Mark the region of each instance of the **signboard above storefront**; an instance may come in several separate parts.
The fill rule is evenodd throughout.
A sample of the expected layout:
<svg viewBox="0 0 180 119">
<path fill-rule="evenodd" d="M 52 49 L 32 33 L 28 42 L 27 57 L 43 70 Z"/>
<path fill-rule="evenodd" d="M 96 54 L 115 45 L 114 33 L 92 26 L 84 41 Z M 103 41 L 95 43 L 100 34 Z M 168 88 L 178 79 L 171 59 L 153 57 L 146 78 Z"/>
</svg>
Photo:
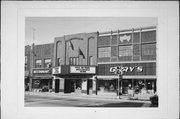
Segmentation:
<svg viewBox="0 0 180 119">
<path fill-rule="evenodd" d="M 137 72 L 142 72 L 143 70 L 143 66 L 133 66 L 125 67 L 121 66 L 118 66 L 114 67 L 110 67 L 110 72 L 115 72 L 117 69 L 123 72 L 129 72 L 127 71 L 132 72 L 135 70 Z"/>
<path fill-rule="evenodd" d="M 70 73 L 75 73 L 79 74 L 77 73 L 81 74 L 79 73 L 91 74 L 95 74 L 96 72 L 96 67 L 88 66 L 70 66 Z"/>
<path fill-rule="evenodd" d="M 60 74 L 61 72 L 61 67 L 59 66 L 60 67 L 56 67 L 52 69 L 52 74 Z"/>
<path fill-rule="evenodd" d="M 98 67 L 98 73 L 96 74 L 101 75 L 115 75 L 116 70 L 119 70 L 123 72 L 123 75 L 135 75 L 133 76 L 138 75 L 156 75 L 156 63 L 154 62 L 150 62 L 148 63 L 130 63 L 114 64 L 99 64 Z"/>
<path fill-rule="evenodd" d="M 51 69 L 33 69 L 33 74 L 51 74 Z"/>
</svg>

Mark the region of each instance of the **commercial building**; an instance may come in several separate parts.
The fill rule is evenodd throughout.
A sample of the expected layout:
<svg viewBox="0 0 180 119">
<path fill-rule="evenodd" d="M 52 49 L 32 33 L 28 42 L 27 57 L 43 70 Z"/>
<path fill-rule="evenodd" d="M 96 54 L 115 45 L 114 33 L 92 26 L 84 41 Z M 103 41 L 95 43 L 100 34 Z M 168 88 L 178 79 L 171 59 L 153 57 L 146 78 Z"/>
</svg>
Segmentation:
<svg viewBox="0 0 180 119">
<path fill-rule="evenodd" d="M 50 44 L 34 45 L 33 43 L 30 53 L 30 60 L 31 58 L 30 65 L 30 71 L 31 77 L 29 83 L 30 81 L 30 90 L 33 91 L 49 91 L 49 89 L 52 89 L 52 71 L 54 47 L 54 43 L 48 43 Z"/>
<path fill-rule="evenodd" d="M 69 93 L 73 92 L 77 93 L 98 94 L 108 93 L 109 94 L 117 94 L 118 84 L 118 80 L 119 76 L 113 73 L 117 67 L 120 67 L 123 72 L 122 78 L 119 82 L 121 93 L 126 94 L 135 90 L 139 92 L 152 93 L 156 92 L 156 85 L 157 81 L 156 72 L 156 27 L 147 27 L 145 28 L 141 28 L 121 30 L 99 33 L 99 32 L 68 35 L 61 37 L 56 37 L 54 47 L 54 64 L 53 68 L 52 73 L 54 77 L 52 86 L 53 85 L 55 92 L 60 92 Z"/>
<path fill-rule="evenodd" d="M 156 27 L 148 27 L 146 28 L 133 29 L 121 30 L 113 31 L 99 34 L 98 39 L 98 63 L 97 61 L 98 67 L 98 71 L 97 75 L 98 83 L 98 92 L 116 92 L 118 84 L 117 82 L 119 77 L 117 77 L 119 76 L 114 74 L 114 70 L 116 67 L 120 67 L 123 72 L 122 79 L 119 83 L 121 89 L 121 93 L 125 94 L 129 93 L 133 91 L 142 92 L 151 94 L 156 92 L 156 84 L 157 80 L 156 73 Z"/>
<path fill-rule="evenodd" d="M 30 58 L 31 46 L 27 45 L 26 47 L 25 45 L 25 68 L 24 66 L 25 70 L 24 75 L 25 81 L 24 79 L 25 90 L 28 91 L 29 91 L 29 87 L 30 83 L 29 85 L 30 79 L 30 75 L 31 77 L 30 72 Z"/>
<path fill-rule="evenodd" d="M 53 86 L 55 90 L 55 92 L 60 92 L 69 93 L 73 92 L 78 93 L 85 93 L 89 94 L 96 93 L 96 84 L 93 76 L 95 76 L 97 72 L 96 67 L 97 69 L 97 33 L 95 32 L 93 33 L 85 33 L 70 35 L 65 36 L 61 37 L 56 37 L 55 39 L 55 43 L 54 62 L 54 67 L 55 67 L 52 72 L 54 76 Z"/>
</svg>

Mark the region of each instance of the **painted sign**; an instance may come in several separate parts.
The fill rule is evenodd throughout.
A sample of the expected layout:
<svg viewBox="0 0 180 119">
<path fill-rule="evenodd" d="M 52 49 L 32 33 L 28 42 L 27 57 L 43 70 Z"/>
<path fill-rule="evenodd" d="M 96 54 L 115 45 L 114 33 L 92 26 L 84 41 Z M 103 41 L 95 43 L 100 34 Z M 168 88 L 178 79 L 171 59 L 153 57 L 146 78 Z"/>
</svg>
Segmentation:
<svg viewBox="0 0 180 119">
<path fill-rule="evenodd" d="M 134 66 L 130 67 L 132 66 L 126 67 L 121 66 L 117 66 L 115 67 L 110 67 L 110 72 L 117 72 L 115 71 L 119 70 L 123 72 L 129 72 L 127 71 L 133 72 L 135 70 L 138 72 L 142 72 L 143 71 L 143 67 L 141 66 Z"/>
<path fill-rule="evenodd" d="M 50 74 L 51 72 L 51 70 L 49 69 L 34 69 L 33 72 L 33 74 Z"/>
<path fill-rule="evenodd" d="M 52 69 L 52 74 L 60 74 L 61 72 L 61 67 L 59 66 L 60 67 L 56 67 Z"/>
<path fill-rule="evenodd" d="M 96 72 L 96 67 L 84 66 L 70 66 L 70 73 L 82 73 L 91 74 L 95 74 Z"/>
<path fill-rule="evenodd" d="M 125 41 L 129 42 L 131 40 L 131 36 L 129 35 L 122 35 L 124 36 L 120 36 L 120 41 L 123 42 Z"/>
</svg>

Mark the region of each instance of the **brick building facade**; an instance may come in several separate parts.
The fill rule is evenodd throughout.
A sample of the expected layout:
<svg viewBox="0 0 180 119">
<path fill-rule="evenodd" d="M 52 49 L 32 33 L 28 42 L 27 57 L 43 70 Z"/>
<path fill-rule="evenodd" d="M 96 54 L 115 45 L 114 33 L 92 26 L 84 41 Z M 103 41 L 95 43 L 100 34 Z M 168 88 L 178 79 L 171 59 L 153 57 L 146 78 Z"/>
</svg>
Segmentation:
<svg viewBox="0 0 180 119">
<path fill-rule="evenodd" d="M 30 68 L 28 70 L 29 74 L 29 81 L 28 79 L 29 85 L 29 90 L 34 91 L 39 91 L 52 89 L 52 70 L 54 50 L 54 43 L 50 43 L 48 44 L 36 45 L 28 46 L 29 50 L 26 51 L 26 54 L 28 54 L 27 66 Z"/>
</svg>

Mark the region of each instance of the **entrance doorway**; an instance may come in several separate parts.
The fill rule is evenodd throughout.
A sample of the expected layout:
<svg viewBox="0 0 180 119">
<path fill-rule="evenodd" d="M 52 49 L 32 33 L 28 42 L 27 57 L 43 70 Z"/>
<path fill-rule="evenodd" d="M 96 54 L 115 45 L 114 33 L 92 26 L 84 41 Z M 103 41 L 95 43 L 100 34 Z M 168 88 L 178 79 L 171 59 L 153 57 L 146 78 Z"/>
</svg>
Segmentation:
<svg viewBox="0 0 180 119">
<path fill-rule="evenodd" d="M 75 88 L 75 82 L 74 81 L 69 79 L 65 79 L 64 88 L 64 93 L 69 93 L 74 92 Z"/>
<path fill-rule="evenodd" d="M 59 93 L 59 85 L 60 79 L 55 79 L 55 93 Z"/>
<path fill-rule="evenodd" d="M 82 80 L 80 79 L 65 79 L 64 88 L 64 93 L 68 93 L 77 92 L 81 92 L 81 88 L 82 86 L 81 87 Z"/>
<path fill-rule="evenodd" d="M 92 94 L 92 80 L 88 79 L 87 82 L 87 94 L 90 95 Z"/>
</svg>

